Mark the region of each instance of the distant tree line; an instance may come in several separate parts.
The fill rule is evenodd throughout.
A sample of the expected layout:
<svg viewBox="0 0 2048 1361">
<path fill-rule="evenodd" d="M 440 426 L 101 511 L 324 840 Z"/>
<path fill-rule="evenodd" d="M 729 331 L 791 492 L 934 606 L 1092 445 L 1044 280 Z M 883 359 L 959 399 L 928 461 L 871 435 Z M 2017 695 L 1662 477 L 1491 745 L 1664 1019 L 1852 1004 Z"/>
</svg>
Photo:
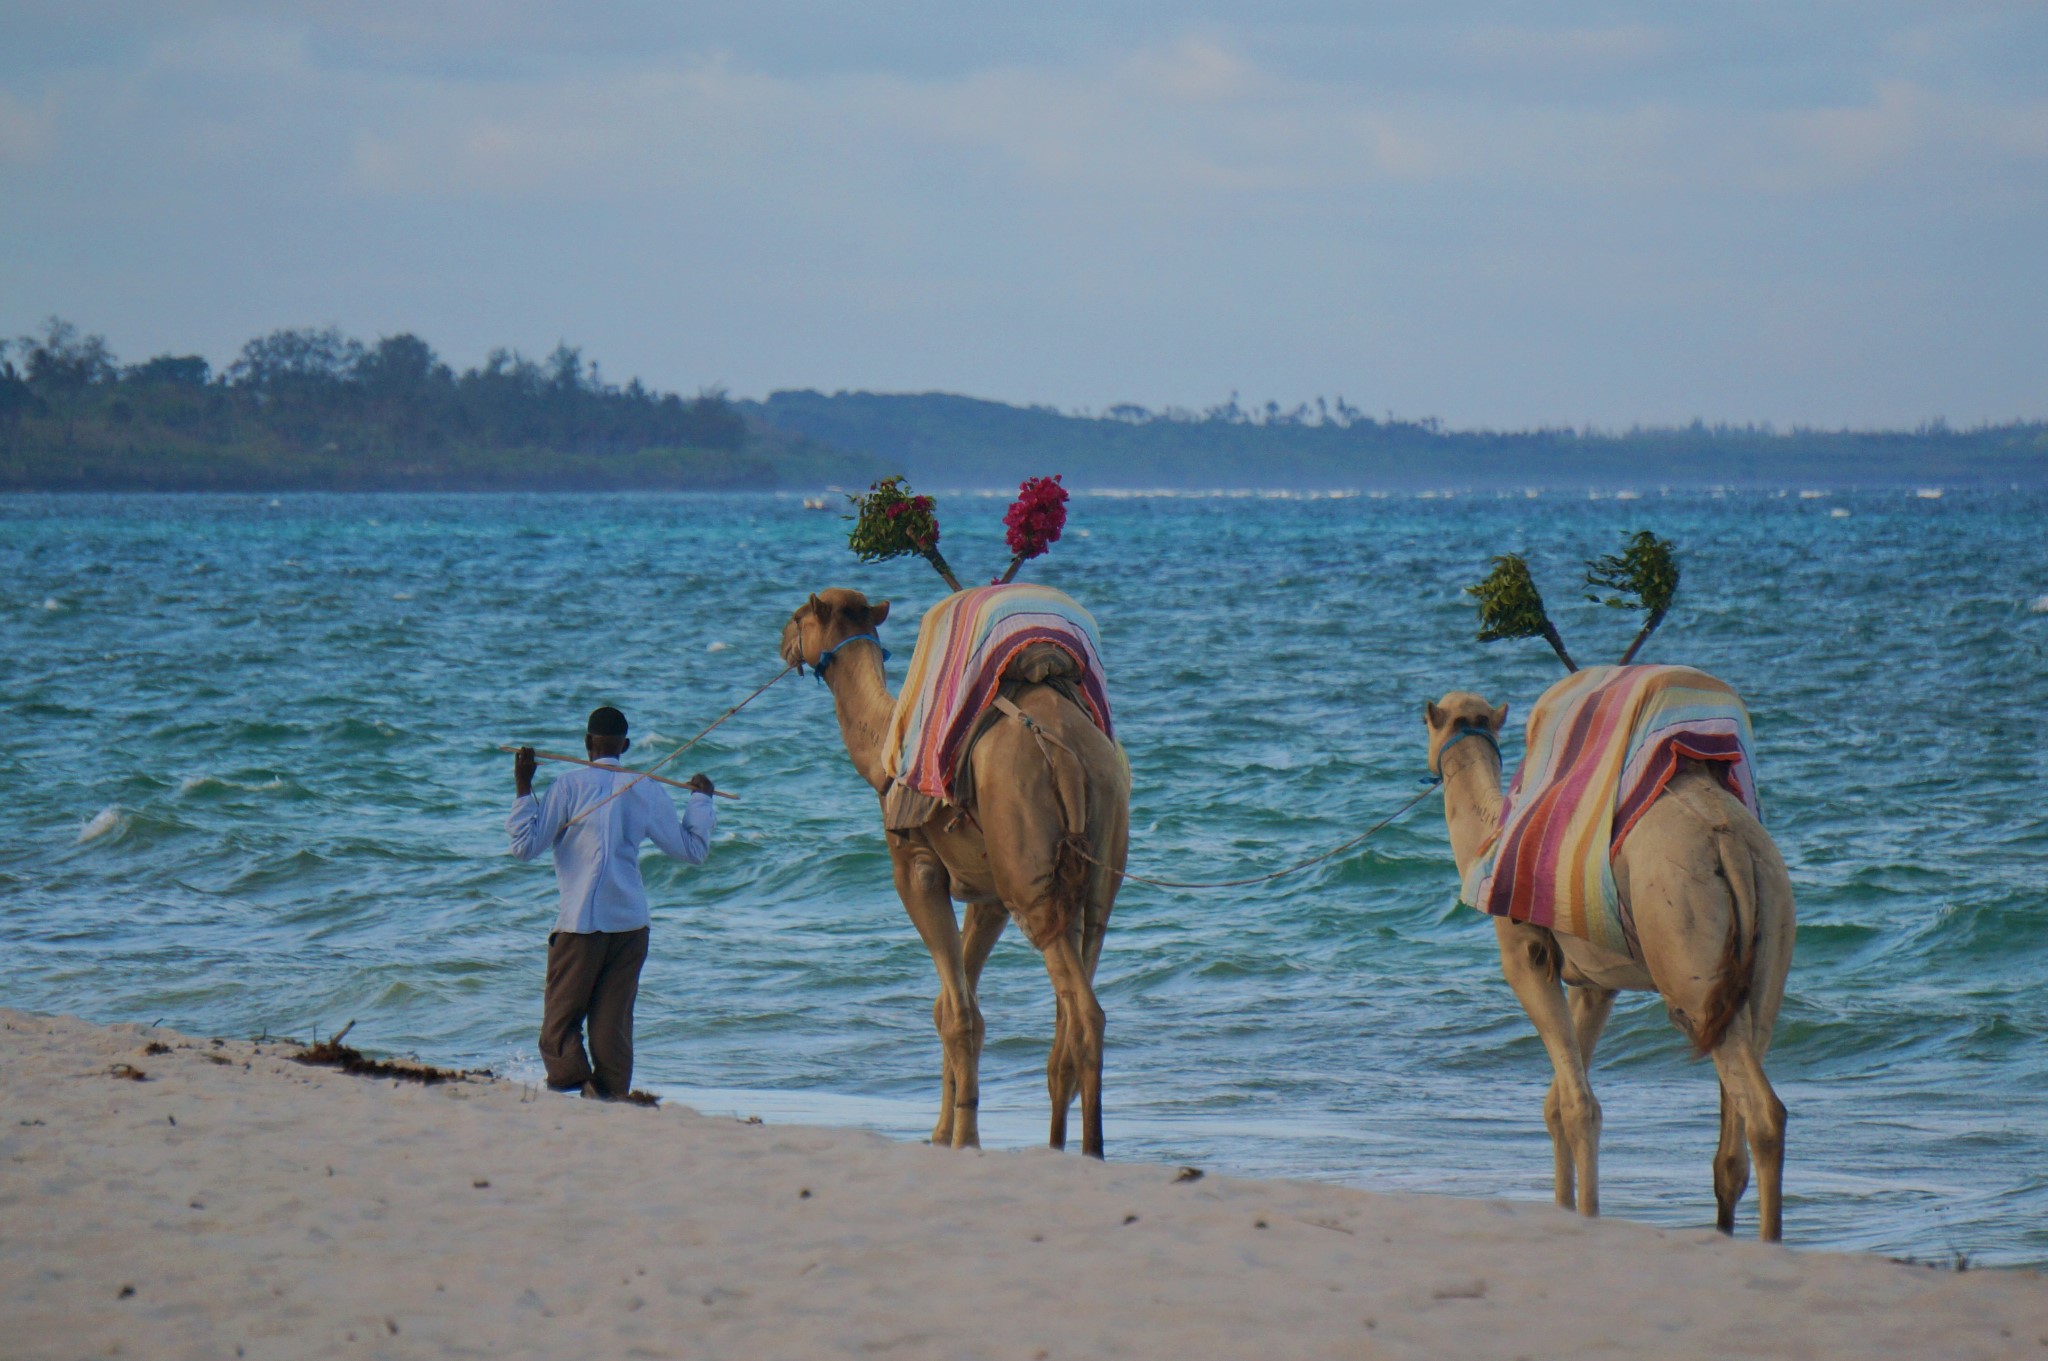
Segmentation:
<svg viewBox="0 0 2048 1361">
<path fill-rule="evenodd" d="M 1014 486 L 1020 471 L 1063 470 L 1070 485 L 1139 487 L 1418 488 L 1632 487 L 1790 484 L 1838 486 L 1919 482 L 2048 484 L 2048 424 L 2038 420 L 1960 430 L 1936 419 L 1906 431 L 1837 431 L 1704 422 L 1613 431 L 1563 427 L 1507 431 L 1446 429 L 1437 419 L 1374 418 L 1345 400 L 1245 405 L 1236 397 L 1200 411 L 1118 404 L 1097 414 L 1018 406 L 944 393 L 894 394 L 793 390 L 738 405 L 763 425 L 856 452 L 932 488 Z"/>
<path fill-rule="evenodd" d="M 250 340 L 219 374 L 199 355 L 163 354 L 136 364 L 122 365 L 103 338 L 53 316 L 36 333 L 0 343 L 0 486 L 276 486 L 539 485 L 593 480 L 604 485 L 774 485 L 783 470 L 808 483 L 829 460 L 805 442 L 754 429 L 720 389 L 702 390 L 692 398 L 651 390 L 636 377 L 621 385 L 605 381 L 598 364 L 565 342 L 539 362 L 506 348 L 492 350 L 481 365 L 457 372 L 418 336 L 402 332 L 366 344 L 331 327 L 280 329 Z"/>
<path fill-rule="evenodd" d="M 1347 401 L 1340 395 L 1333 400 L 1319 396 L 1288 408 L 1270 399 L 1262 405 L 1241 406 L 1238 393 L 1233 391 L 1227 401 L 1198 410 L 1170 405 L 1156 411 L 1135 403 L 1117 403 L 1103 410 L 1100 419 L 1138 425 L 1158 423 L 1244 425 L 1279 427 L 1320 426 L 1372 428 L 1379 422 Z M 1414 422 L 1417 427 L 1434 433 L 1441 424 L 1433 417 Z M 1079 410 L 1071 414 L 1078 419 L 1094 419 L 1091 411 Z M 1400 424 L 1391 412 L 1387 414 L 1387 424 Z"/>
<path fill-rule="evenodd" d="M 1565 427 L 1516 431 L 1450 430 L 1434 419 L 1375 418 L 1344 399 L 1246 405 L 1233 396 L 1201 411 L 1117 404 L 1096 415 L 943 394 L 780 391 L 759 402 L 730 400 L 717 388 L 689 397 L 606 381 L 597 364 L 565 342 L 539 361 L 502 348 L 459 373 L 409 332 L 365 343 L 331 328 L 282 329 L 251 340 L 219 374 L 199 355 L 166 354 L 123 366 L 103 339 L 53 317 L 36 333 L 0 343 L 0 488 L 129 490 L 746 488 L 854 486 L 897 472 L 933 489 L 1012 487 L 1028 473 L 1064 472 L 1068 486 L 1309 488 L 1857 484 L 1916 482 L 2048 484 L 2048 422 L 1953 429 L 1939 419 L 1905 431 L 1831 431 L 1704 423 L 1613 432 Z"/>
</svg>

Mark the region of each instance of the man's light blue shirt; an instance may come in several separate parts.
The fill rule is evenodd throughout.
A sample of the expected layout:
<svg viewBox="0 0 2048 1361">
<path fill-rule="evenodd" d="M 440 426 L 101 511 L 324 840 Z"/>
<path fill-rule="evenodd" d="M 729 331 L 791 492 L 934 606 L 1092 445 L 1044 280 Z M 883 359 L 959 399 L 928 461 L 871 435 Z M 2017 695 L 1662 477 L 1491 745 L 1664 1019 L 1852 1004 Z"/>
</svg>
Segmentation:
<svg viewBox="0 0 2048 1361">
<path fill-rule="evenodd" d="M 639 843 L 649 839 L 664 853 L 695 865 L 704 862 L 717 817 L 711 796 L 693 791 L 681 817 L 664 786 L 644 779 L 571 826 L 578 813 L 601 802 L 634 776 L 619 769 L 615 758 L 606 757 L 595 767 L 578 769 L 553 780 L 541 794 L 517 797 L 507 821 L 513 856 L 529 862 L 552 848 L 562 902 L 552 931 L 579 934 L 637 930 L 650 924 L 649 906 L 637 863 Z"/>
</svg>

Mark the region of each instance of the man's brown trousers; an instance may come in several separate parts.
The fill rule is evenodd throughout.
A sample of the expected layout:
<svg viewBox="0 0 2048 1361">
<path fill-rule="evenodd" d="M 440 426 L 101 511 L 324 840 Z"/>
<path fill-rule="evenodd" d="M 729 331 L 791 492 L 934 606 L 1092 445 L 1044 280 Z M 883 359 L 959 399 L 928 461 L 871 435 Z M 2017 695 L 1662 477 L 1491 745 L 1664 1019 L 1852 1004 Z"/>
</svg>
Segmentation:
<svg viewBox="0 0 2048 1361">
<path fill-rule="evenodd" d="M 649 929 L 579 934 L 559 932 L 550 935 L 543 1024 L 538 1042 L 550 1088 L 573 1091 L 590 1080 L 602 1097 L 624 1097 L 631 1089 L 633 1058 L 633 1014 L 639 978 L 648 951 Z M 583 1034 L 587 1019 L 590 1057 L 586 1057 Z"/>
</svg>

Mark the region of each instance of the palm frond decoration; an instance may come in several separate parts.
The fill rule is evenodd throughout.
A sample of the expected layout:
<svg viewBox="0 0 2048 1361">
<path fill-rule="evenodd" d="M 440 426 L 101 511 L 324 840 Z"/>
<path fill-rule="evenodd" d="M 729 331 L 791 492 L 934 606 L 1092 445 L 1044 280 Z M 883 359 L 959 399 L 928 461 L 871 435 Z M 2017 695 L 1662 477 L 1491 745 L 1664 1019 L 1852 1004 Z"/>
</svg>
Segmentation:
<svg viewBox="0 0 2048 1361">
<path fill-rule="evenodd" d="M 1476 636 L 1480 642 L 1539 636 L 1549 643 L 1569 672 L 1578 670 L 1550 619 L 1524 557 L 1512 553 L 1493 557 L 1491 571 L 1482 581 L 1465 589 L 1478 603 L 1480 628 Z"/>
<path fill-rule="evenodd" d="M 1644 611 L 1645 621 L 1618 664 L 1628 665 L 1665 618 L 1678 588 L 1680 573 L 1673 543 L 1643 529 L 1629 537 L 1622 552 L 1588 560 L 1584 583 L 1595 590 L 1587 592 L 1586 599 L 1619 609 Z M 1608 592 L 1604 597 L 1595 591 Z"/>
</svg>

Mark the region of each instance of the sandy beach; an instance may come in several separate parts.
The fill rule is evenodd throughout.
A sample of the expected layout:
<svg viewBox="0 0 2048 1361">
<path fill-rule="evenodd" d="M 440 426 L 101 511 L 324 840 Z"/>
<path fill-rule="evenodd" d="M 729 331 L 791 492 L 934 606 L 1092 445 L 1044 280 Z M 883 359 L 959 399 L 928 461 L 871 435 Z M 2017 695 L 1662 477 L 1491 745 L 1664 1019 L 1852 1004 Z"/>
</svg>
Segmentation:
<svg viewBox="0 0 2048 1361">
<path fill-rule="evenodd" d="M 296 1044 L 215 1039 L 0 1011 L 0 1353 L 14 1358 L 436 1356 L 635 1357 L 1577 1357 L 1992 1357 L 2048 1355 L 2048 1284 L 2036 1272 L 1947 1271 L 1574 1217 L 1548 1206 L 1395 1195 L 1027 1152 L 956 1153 L 845 1130 L 776 1126 L 558 1097 L 513 1082 L 474 1080 L 428 1087 L 293 1063 Z"/>
</svg>

